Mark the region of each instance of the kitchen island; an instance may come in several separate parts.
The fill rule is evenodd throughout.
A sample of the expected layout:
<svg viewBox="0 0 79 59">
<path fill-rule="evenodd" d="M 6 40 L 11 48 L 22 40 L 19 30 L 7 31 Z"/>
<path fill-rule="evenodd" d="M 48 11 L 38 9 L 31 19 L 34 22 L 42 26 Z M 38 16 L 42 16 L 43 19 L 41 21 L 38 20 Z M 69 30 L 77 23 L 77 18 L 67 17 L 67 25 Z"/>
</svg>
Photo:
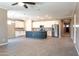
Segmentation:
<svg viewBox="0 0 79 59">
<path fill-rule="evenodd" d="M 26 36 L 27 38 L 31 38 L 42 39 L 46 39 L 47 37 L 47 31 L 26 31 Z"/>
</svg>

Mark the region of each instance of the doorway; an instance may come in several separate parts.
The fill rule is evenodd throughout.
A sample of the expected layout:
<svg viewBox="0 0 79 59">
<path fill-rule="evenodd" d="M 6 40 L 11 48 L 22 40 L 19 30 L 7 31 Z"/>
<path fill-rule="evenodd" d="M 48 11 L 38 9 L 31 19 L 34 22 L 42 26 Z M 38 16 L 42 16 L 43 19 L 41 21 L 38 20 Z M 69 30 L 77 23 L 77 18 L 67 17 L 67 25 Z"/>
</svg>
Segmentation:
<svg viewBox="0 0 79 59">
<path fill-rule="evenodd" d="M 61 20 L 61 31 L 62 33 L 61 32 L 62 37 L 70 36 L 70 25 L 71 19 L 63 19 L 65 20 Z"/>
</svg>

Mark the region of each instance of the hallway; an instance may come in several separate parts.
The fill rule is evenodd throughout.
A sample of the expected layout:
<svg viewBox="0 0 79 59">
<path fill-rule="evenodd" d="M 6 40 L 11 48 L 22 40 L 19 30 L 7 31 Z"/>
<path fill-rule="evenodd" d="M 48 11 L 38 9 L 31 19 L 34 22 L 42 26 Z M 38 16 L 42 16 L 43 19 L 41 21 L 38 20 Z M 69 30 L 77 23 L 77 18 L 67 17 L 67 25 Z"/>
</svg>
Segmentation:
<svg viewBox="0 0 79 59">
<path fill-rule="evenodd" d="M 72 41 L 69 37 L 65 37 L 58 39 L 59 38 L 54 38 L 48 37 L 47 39 L 41 40 L 37 39 L 33 39 L 22 37 L 18 37 L 20 38 L 15 38 L 9 41 L 9 44 L 6 46 L 4 46 L 0 47 L 0 55 L 8 55 L 13 56 L 11 55 L 16 56 L 77 56 L 77 52 Z"/>
</svg>

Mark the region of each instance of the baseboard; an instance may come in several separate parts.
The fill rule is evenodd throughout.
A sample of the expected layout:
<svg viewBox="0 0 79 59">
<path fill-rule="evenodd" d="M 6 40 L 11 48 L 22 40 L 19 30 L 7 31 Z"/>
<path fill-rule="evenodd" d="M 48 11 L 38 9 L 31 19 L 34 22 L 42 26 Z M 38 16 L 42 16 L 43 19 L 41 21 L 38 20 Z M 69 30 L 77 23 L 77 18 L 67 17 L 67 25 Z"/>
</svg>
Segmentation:
<svg viewBox="0 0 79 59">
<path fill-rule="evenodd" d="M 0 46 L 7 45 L 8 43 L 9 42 L 0 44 Z"/>
<path fill-rule="evenodd" d="M 7 39 L 12 39 L 20 37 L 25 37 L 25 35 L 20 35 L 22 36 L 12 37 L 11 37 Z"/>
<path fill-rule="evenodd" d="M 75 46 L 76 50 L 78 54 L 79 57 L 79 52 L 76 46 L 75 44 Z"/>
</svg>

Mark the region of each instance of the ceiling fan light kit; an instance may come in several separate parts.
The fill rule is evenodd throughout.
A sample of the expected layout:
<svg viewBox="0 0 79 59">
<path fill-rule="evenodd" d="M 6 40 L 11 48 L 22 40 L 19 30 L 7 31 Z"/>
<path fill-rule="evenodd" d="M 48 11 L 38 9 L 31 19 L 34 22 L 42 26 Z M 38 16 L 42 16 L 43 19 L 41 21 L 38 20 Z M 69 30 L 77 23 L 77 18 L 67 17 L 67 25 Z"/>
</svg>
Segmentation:
<svg viewBox="0 0 79 59">
<path fill-rule="evenodd" d="M 19 6 L 23 6 L 24 8 L 28 8 L 27 4 L 30 5 L 35 5 L 37 3 L 33 2 L 15 2 L 17 3 L 13 3 L 12 6 L 19 5 Z"/>
<path fill-rule="evenodd" d="M 18 3 L 19 6 L 23 6 L 25 4 L 21 2 Z"/>
</svg>

